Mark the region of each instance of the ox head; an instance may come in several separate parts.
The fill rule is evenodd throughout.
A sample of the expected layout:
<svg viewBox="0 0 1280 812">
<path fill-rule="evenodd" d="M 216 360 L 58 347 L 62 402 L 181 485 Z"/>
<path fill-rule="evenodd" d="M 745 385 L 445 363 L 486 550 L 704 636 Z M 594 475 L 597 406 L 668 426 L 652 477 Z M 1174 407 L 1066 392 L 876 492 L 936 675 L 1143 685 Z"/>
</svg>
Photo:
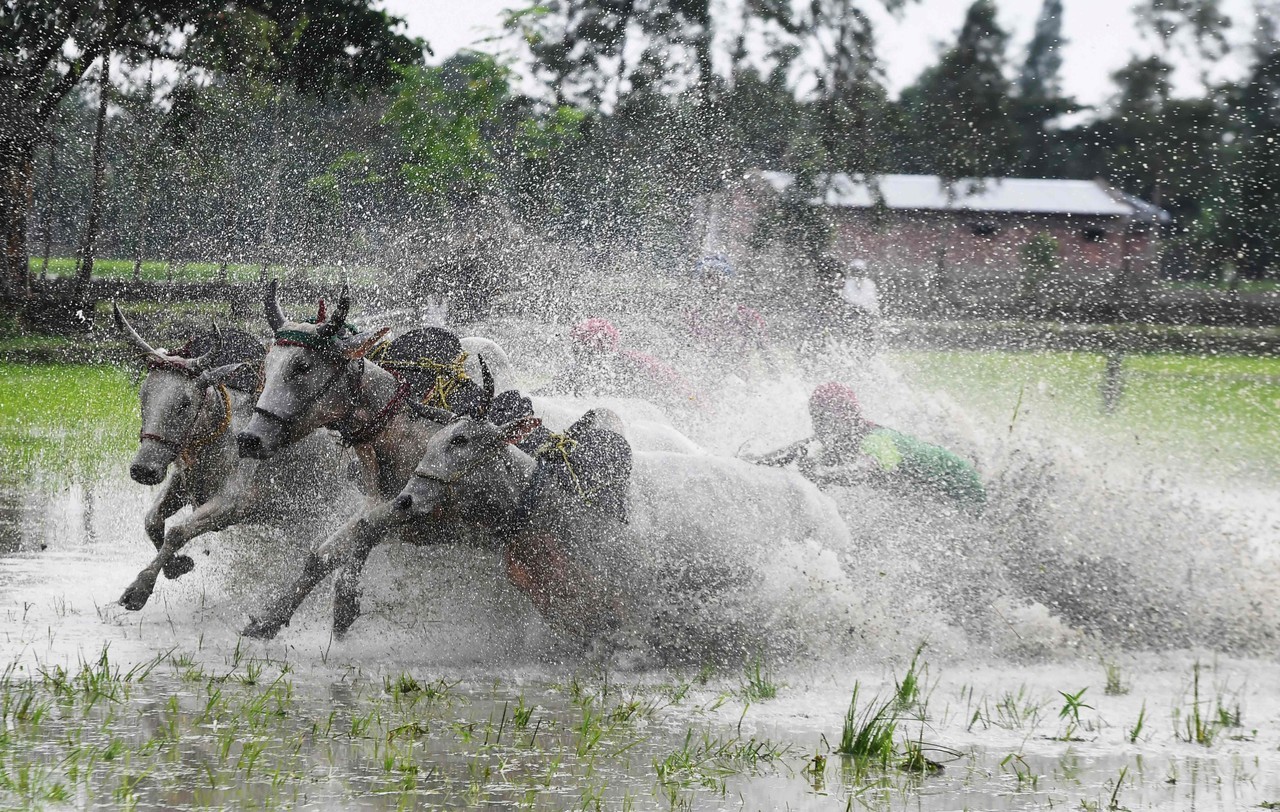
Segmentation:
<svg viewBox="0 0 1280 812">
<path fill-rule="evenodd" d="M 163 480 L 169 466 L 191 441 L 194 428 L 210 387 L 235 374 L 242 365 L 237 363 L 211 367 L 222 345 L 222 332 L 214 325 L 212 346 L 198 356 L 189 357 L 153 347 L 137 333 L 118 306 L 113 303 L 114 324 L 142 355 L 148 371 L 140 387 L 142 425 L 139 448 L 130 464 L 130 476 L 140 484 L 153 485 Z"/>
<path fill-rule="evenodd" d="M 428 440 L 422 459 L 409 482 L 393 502 L 394 509 L 404 518 L 438 516 L 447 509 L 465 520 L 493 521 L 513 508 L 524 485 L 523 477 L 529 458 L 512 446 L 540 424 L 540 420 L 530 414 L 500 426 L 487 421 L 488 406 L 494 395 L 494 382 L 487 365 L 481 356 L 485 398 L 474 416 L 457 416 L 436 408 L 434 417 L 448 422 Z"/>
<path fill-rule="evenodd" d="M 349 291 L 344 284 L 336 309 L 329 315 L 322 300 L 316 318 L 310 322 L 287 321 L 277 298 L 277 283 L 273 279 L 266 291 L 265 304 L 266 318 L 275 335 L 275 340 L 267 356 L 264 368 L 264 385 L 257 402 L 254 415 L 244 430 L 237 434 L 239 456 L 260 459 L 270 458 L 286 445 L 340 419 L 353 409 L 362 373 L 362 359 L 384 337 L 386 330 L 371 334 L 358 334 L 346 321 L 351 302 Z"/>
</svg>

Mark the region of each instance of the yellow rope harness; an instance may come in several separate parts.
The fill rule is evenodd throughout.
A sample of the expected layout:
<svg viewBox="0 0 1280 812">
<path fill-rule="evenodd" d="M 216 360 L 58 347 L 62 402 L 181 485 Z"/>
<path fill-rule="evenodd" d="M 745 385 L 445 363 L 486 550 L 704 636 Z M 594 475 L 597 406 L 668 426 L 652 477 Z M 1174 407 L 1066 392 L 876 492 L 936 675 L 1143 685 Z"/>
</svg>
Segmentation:
<svg viewBox="0 0 1280 812">
<path fill-rule="evenodd" d="M 224 383 L 218 383 L 216 387 L 223 403 L 224 413 L 218 425 L 212 429 L 210 433 L 201 438 L 193 439 L 182 451 L 182 455 L 189 464 L 193 462 L 198 451 L 216 441 L 227 431 L 231 424 L 233 415 L 231 397 L 227 388 Z"/>
<path fill-rule="evenodd" d="M 425 357 L 412 361 L 391 360 L 379 363 L 385 367 L 396 370 L 422 370 L 434 374 L 435 378 L 434 384 L 422 401 L 424 405 L 435 406 L 445 409 L 453 409 L 449 401 L 458 387 L 462 382 L 471 380 L 465 368 L 465 362 L 469 357 L 466 352 L 462 352 L 451 362 L 441 363 Z"/>
<path fill-rule="evenodd" d="M 579 444 L 577 440 L 566 435 L 553 433 L 543 444 L 536 449 L 534 456 L 540 458 L 549 458 L 558 454 L 578 495 L 585 503 L 590 504 L 591 497 L 598 493 L 603 487 L 590 492 L 583 488 L 576 471 L 570 461 L 570 456 Z"/>
</svg>

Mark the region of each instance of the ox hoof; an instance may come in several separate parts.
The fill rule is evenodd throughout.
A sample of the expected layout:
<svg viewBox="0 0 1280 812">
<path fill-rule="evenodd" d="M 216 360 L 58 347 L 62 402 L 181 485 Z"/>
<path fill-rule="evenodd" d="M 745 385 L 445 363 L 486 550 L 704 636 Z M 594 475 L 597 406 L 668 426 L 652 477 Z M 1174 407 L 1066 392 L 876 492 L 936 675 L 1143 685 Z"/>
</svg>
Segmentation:
<svg viewBox="0 0 1280 812">
<path fill-rule="evenodd" d="M 194 560 L 190 556 L 184 555 L 176 555 L 164 566 L 163 571 L 166 578 L 173 580 L 178 578 L 192 571 L 195 566 Z"/>
<path fill-rule="evenodd" d="M 129 587 L 118 602 L 129 611 L 136 611 L 141 610 L 145 606 L 149 599 L 151 591 L 135 584 Z"/>
<path fill-rule="evenodd" d="M 258 639 L 268 640 L 273 638 L 278 632 L 281 626 L 280 622 L 256 618 L 250 615 L 250 622 L 241 632 L 242 636 Z"/>
</svg>

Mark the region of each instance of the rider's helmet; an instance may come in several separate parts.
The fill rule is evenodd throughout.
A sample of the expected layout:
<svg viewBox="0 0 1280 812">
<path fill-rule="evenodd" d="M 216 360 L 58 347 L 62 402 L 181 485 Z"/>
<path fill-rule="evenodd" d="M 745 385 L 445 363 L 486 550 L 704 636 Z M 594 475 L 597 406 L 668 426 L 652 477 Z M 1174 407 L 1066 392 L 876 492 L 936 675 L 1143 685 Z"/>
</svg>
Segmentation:
<svg viewBox="0 0 1280 812">
<path fill-rule="evenodd" d="M 820 438 L 827 441 L 859 434 L 865 425 L 860 404 L 855 392 L 848 386 L 838 382 L 828 382 L 817 387 L 811 395 L 808 402 L 809 411 L 815 432 Z"/>
</svg>

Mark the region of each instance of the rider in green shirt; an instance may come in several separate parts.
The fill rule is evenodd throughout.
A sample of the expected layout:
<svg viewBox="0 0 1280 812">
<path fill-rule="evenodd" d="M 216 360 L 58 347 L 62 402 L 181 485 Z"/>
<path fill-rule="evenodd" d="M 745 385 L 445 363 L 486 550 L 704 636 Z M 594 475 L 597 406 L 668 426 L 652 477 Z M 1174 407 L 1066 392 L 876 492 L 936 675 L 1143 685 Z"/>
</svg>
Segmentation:
<svg viewBox="0 0 1280 812">
<path fill-rule="evenodd" d="M 865 419 L 855 393 L 845 385 L 832 382 L 818 387 L 810 397 L 809 405 L 815 436 L 750 460 L 759 464 L 783 466 L 795 463 L 803 474 L 819 485 L 833 484 L 842 485 L 864 482 L 897 489 L 920 489 L 945 496 L 976 512 L 985 504 L 986 493 L 977 471 L 969 461 L 946 449 L 892 429 L 876 425 Z"/>
</svg>

